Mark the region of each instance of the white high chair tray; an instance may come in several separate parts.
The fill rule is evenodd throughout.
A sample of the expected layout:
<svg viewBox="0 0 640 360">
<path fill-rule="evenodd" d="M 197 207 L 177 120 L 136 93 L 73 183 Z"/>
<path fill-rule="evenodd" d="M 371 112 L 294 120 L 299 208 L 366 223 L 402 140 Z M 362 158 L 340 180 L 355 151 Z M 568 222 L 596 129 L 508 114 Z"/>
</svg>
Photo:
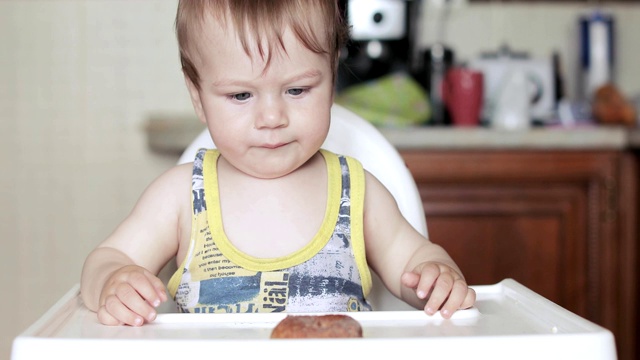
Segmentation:
<svg viewBox="0 0 640 360">
<path fill-rule="evenodd" d="M 421 311 L 383 311 L 347 313 L 362 324 L 363 339 L 269 339 L 272 328 L 287 315 L 280 313 L 258 314 L 159 314 L 155 322 L 139 327 L 118 326 L 112 327 L 99 324 L 95 314 L 85 308 L 79 296 L 79 287 L 75 286 L 53 308 L 13 341 L 12 360 L 40 359 L 60 356 L 66 359 L 175 359 L 181 357 L 286 359 L 307 357 L 311 355 L 343 358 L 348 353 L 361 356 L 372 355 L 394 358 L 404 355 L 433 358 L 490 357 L 494 359 L 616 359 L 615 341 L 611 332 L 558 306 L 511 279 L 506 279 L 497 284 L 473 287 L 478 294 L 475 308 L 458 312 L 450 319 L 443 319 L 438 313 L 431 318 Z"/>
</svg>

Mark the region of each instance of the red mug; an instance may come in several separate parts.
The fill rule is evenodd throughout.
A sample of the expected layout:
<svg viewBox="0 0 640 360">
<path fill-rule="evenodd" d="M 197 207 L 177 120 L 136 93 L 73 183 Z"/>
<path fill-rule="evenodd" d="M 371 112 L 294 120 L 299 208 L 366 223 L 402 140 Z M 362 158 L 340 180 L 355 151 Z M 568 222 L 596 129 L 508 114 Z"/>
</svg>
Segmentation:
<svg viewBox="0 0 640 360">
<path fill-rule="evenodd" d="M 484 77 L 482 72 L 462 67 L 454 67 L 448 70 L 442 83 L 442 98 L 451 116 L 453 126 L 475 126 L 479 125 L 483 102 Z"/>
</svg>

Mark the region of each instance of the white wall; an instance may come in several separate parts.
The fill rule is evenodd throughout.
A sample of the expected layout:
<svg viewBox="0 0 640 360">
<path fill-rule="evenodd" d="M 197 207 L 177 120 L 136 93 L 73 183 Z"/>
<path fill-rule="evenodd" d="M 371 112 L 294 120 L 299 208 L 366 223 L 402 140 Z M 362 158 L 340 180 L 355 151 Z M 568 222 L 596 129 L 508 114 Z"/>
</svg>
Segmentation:
<svg viewBox="0 0 640 360">
<path fill-rule="evenodd" d="M 8 358 L 11 340 L 42 314 L 79 279 L 82 263 L 87 253 L 112 230 L 126 214 L 147 184 L 176 161 L 177 157 L 155 155 L 146 148 L 143 126 L 150 113 L 191 113 L 191 106 L 182 81 L 173 30 L 175 0 L 141 0 L 129 1 L 107 0 L 1 0 L 0 5 L 0 208 L 0 272 L 3 294 L 0 298 L 0 358 Z M 574 38 L 571 32 L 577 15 L 583 9 L 578 5 L 471 5 L 455 13 L 450 22 L 449 39 L 460 58 L 473 56 L 482 50 L 494 49 L 505 40 L 539 56 L 548 56 L 555 47 L 561 49 L 569 67 Z M 640 31 L 640 6 L 615 7 L 619 28 L 619 79 L 621 87 L 628 92 L 640 92 L 639 60 L 640 48 L 633 39 Z M 426 32 L 424 42 L 428 43 L 430 35 Z"/>
</svg>

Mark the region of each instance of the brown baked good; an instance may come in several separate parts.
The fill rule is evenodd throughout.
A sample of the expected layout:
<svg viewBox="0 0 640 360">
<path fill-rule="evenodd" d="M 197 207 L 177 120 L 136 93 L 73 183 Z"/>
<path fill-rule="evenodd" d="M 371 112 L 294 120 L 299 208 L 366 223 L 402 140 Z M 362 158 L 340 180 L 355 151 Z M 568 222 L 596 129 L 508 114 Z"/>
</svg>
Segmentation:
<svg viewBox="0 0 640 360">
<path fill-rule="evenodd" d="M 636 126 L 636 112 L 634 106 L 629 102 L 615 85 L 611 84 L 605 84 L 597 89 L 594 96 L 594 100 L 592 106 L 592 112 L 596 120 L 600 123 L 608 125 L 612 125 L 616 124 L 630 126 Z"/>
<path fill-rule="evenodd" d="M 272 331 L 271 336 L 272 339 L 295 338 L 362 338 L 362 328 L 358 321 L 349 316 L 340 314 L 328 314 L 326 315 L 289 315 L 279 322 Z"/>
</svg>

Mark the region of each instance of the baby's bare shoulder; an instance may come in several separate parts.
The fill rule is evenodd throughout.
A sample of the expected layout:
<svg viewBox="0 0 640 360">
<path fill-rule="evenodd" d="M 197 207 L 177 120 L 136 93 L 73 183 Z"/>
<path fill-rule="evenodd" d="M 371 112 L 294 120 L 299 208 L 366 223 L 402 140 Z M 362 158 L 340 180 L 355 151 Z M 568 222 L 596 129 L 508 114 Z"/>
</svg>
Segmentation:
<svg viewBox="0 0 640 360">
<path fill-rule="evenodd" d="M 167 217 L 176 218 L 181 213 L 188 212 L 191 190 L 191 164 L 183 164 L 171 168 L 160 175 L 145 189 L 135 207 L 134 212 L 141 210 L 146 214 L 153 214 L 153 218 Z"/>
<path fill-rule="evenodd" d="M 169 169 L 156 178 L 148 187 L 145 192 L 151 191 L 153 192 L 160 191 L 168 195 L 174 193 L 179 194 L 190 193 L 190 189 L 192 172 L 192 163 L 188 163 L 184 164 L 178 165 Z"/>
</svg>

